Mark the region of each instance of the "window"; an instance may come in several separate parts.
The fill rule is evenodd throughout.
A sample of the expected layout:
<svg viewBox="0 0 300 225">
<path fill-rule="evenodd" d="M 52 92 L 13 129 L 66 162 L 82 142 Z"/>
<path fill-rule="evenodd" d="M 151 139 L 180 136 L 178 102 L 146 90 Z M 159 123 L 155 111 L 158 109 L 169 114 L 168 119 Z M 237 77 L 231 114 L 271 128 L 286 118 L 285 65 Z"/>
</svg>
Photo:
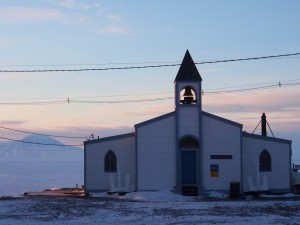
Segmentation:
<svg viewBox="0 0 300 225">
<path fill-rule="evenodd" d="M 260 155 L 259 161 L 260 165 L 259 165 L 261 173 L 262 172 L 272 171 L 271 170 L 271 157 L 268 151 L 267 150 L 263 150 L 261 154 Z"/>
<path fill-rule="evenodd" d="M 107 172 L 116 172 L 117 170 L 117 160 L 116 156 L 112 150 L 110 150 L 106 153 L 104 161 L 104 171 Z"/>
</svg>

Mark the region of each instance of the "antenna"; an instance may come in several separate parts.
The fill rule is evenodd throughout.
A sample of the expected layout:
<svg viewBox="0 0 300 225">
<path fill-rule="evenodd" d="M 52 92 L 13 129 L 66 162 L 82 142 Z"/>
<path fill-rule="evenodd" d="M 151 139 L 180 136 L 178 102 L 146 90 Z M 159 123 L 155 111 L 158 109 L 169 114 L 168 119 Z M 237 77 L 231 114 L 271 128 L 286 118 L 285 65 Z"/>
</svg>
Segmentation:
<svg viewBox="0 0 300 225">
<path fill-rule="evenodd" d="M 262 134 L 260 135 L 264 136 L 267 136 L 266 125 L 268 126 L 269 130 L 270 130 L 273 137 L 274 138 L 275 138 L 274 134 L 266 118 L 266 116 L 264 112 L 261 117 L 261 119 L 257 126 L 255 128 L 253 132 L 251 133 L 253 134 L 261 123 L 262 127 Z"/>
</svg>

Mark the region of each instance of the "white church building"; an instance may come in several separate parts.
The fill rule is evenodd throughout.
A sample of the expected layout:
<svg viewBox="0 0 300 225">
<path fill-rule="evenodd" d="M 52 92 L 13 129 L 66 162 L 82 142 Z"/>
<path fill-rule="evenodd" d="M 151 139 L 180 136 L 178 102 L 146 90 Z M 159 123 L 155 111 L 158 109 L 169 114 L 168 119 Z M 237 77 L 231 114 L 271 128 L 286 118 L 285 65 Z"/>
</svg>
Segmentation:
<svg viewBox="0 0 300 225">
<path fill-rule="evenodd" d="M 216 191 L 228 193 L 234 189 L 241 193 L 256 191 L 269 191 L 273 193 L 286 193 L 291 192 L 291 141 L 267 136 L 266 131 L 266 119 L 264 113 L 262 117 L 262 135 L 252 134 L 244 132 L 242 124 L 226 119 L 202 110 L 202 79 L 188 51 L 187 51 L 175 79 L 175 111 L 160 116 L 134 125 L 135 132 L 91 140 L 84 141 L 84 185 L 86 193 L 118 190 L 122 187 L 129 191 L 151 191 L 169 189 L 181 194 L 193 195 L 204 194 L 208 191 Z"/>
</svg>

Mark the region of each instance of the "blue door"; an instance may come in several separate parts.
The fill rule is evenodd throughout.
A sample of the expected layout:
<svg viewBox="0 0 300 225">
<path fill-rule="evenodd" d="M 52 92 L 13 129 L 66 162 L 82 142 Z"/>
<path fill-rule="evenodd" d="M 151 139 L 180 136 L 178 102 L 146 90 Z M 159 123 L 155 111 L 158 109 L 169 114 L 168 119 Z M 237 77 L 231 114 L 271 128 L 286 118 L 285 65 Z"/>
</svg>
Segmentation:
<svg viewBox="0 0 300 225">
<path fill-rule="evenodd" d="M 182 151 L 182 184 L 196 184 L 196 151 Z"/>
</svg>

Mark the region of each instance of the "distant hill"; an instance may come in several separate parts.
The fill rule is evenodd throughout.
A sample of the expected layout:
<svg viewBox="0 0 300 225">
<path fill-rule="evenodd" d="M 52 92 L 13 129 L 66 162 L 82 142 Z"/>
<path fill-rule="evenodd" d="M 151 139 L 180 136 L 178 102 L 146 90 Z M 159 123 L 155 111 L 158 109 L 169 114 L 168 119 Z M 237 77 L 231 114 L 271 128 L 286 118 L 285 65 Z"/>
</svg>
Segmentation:
<svg viewBox="0 0 300 225">
<path fill-rule="evenodd" d="M 83 151 L 80 147 L 64 146 L 54 146 L 57 145 L 65 145 L 53 138 L 47 136 L 35 135 L 31 134 L 20 140 L 24 142 L 8 141 L 4 142 L 0 142 L 0 161 L 83 161 Z M 26 143 L 25 142 L 41 143 L 46 145 L 42 145 Z"/>
</svg>

